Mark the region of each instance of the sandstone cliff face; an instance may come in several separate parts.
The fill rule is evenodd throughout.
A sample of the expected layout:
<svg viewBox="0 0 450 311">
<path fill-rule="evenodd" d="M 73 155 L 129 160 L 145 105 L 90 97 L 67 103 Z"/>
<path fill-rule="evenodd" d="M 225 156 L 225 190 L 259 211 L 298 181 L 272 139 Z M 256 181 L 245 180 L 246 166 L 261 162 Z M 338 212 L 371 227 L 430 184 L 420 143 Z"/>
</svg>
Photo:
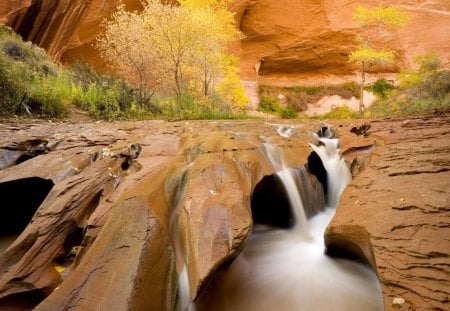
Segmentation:
<svg viewBox="0 0 450 311">
<path fill-rule="evenodd" d="M 259 72 L 263 81 L 281 81 L 285 80 L 313 82 L 318 79 L 323 81 L 333 76 L 349 75 L 355 70 L 354 66 L 348 63 L 348 54 L 356 45 L 356 37 L 359 25 L 352 20 L 352 15 L 357 5 L 375 6 L 380 2 L 369 0 L 355 2 L 347 0 L 299 1 L 281 0 L 277 1 L 267 0 L 256 1 L 252 0 L 236 1 L 234 5 L 241 28 L 247 37 L 241 42 L 242 78 L 251 80 L 256 79 L 255 64 L 262 63 Z M 448 65 L 448 58 L 450 47 L 447 38 L 450 34 L 450 4 L 446 1 L 406 1 L 398 0 L 388 2 L 401 6 L 411 17 L 411 21 L 407 28 L 390 34 L 384 33 L 376 44 L 380 47 L 387 47 L 395 50 L 398 57 L 398 65 L 411 65 L 413 56 L 430 51 L 436 51 Z"/>
<path fill-rule="evenodd" d="M 308 84 L 323 82 L 335 82 L 340 79 L 346 79 L 353 74 L 355 67 L 347 61 L 347 55 L 356 45 L 355 41 L 359 28 L 351 17 L 355 7 L 359 4 L 370 6 L 376 5 L 380 1 L 366 0 L 357 2 L 348 0 L 324 0 L 320 1 L 308 0 L 295 1 L 289 0 L 237 0 L 232 3 L 231 9 L 236 12 L 236 19 L 246 38 L 234 47 L 234 51 L 241 59 L 241 75 L 244 80 L 255 81 L 257 76 L 255 67 L 259 67 L 260 80 L 267 83 Z M 66 62 L 86 61 L 98 68 L 105 66 L 92 46 L 101 30 L 100 23 L 113 12 L 119 1 L 92 0 L 87 2 L 80 0 L 30 0 L 14 1 L 8 0 L 0 2 L 0 20 L 4 20 L 27 40 L 31 40 L 47 50 L 54 59 Z M 397 65 L 387 69 L 392 72 L 398 70 L 398 66 L 411 65 L 413 57 L 433 50 L 440 55 L 445 64 L 449 66 L 450 6 L 448 0 L 421 1 L 397 0 L 389 2 L 404 8 L 412 18 L 407 28 L 390 34 L 383 33 L 377 45 L 395 50 L 398 57 Z M 129 9 L 140 9 L 139 0 L 127 0 L 123 1 Z"/>
<path fill-rule="evenodd" d="M 109 17 L 120 3 L 124 3 L 129 10 L 141 9 L 140 0 L 115 1 L 97 0 L 92 1 L 74 0 L 24 0 L 22 1 L 7 1 L 0 3 L 0 20 L 4 20 L 17 32 L 21 34 L 24 40 L 31 41 L 44 48 L 56 60 L 72 63 L 79 61 L 86 61 L 99 67 L 105 66 L 93 46 L 95 39 L 101 31 L 101 23 L 104 19 Z"/>
</svg>

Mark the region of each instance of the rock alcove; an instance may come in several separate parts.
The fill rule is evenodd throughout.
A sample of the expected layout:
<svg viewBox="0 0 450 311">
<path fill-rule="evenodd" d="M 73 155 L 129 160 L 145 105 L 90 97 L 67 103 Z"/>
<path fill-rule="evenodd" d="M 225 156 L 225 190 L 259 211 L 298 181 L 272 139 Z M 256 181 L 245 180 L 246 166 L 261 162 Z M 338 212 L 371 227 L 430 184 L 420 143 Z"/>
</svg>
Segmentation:
<svg viewBox="0 0 450 311">
<path fill-rule="evenodd" d="M 0 193 L 2 209 L 1 210 L 2 216 L 0 219 L 0 236 L 5 235 L 19 235 L 31 220 L 36 211 L 48 194 L 54 185 L 51 180 L 35 177 L 30 178 L 26 178 L 4 182 L 0 183 Z"/>
</svg>

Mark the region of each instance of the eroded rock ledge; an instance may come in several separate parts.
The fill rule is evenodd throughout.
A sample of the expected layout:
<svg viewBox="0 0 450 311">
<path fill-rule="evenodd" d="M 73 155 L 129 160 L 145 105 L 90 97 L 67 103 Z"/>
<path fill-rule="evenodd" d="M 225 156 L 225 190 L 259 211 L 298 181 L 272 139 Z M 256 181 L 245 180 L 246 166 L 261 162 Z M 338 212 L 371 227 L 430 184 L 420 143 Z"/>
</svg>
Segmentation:
<svg viewBox="0 0 450 311">
<path fill-rule="evenodd" d="M 0 189 L 6 185 L 23 186 L 24 197 L 30 191 L 23 182 L 35 177 L 37 182 L 47 180 L 49 193 L 24 230 L 17 228 L 18 239 L 0 256 L 0 309 L 17 310 L 51 310 L 68 308 L 93 309 L 107 305 L 133 310 L 170 310 L 176 305 L 177 275 L 186 267 L 189 277 L 190 299 L 194 299 L 214 275 L 229 264 L 241 251 L 252 228 L 250 203 L 254 187 L 265 176 L 275 172 L 261 150 L 263 142 L 269 141 L 282 149 L 287 164 L 291 167 L 304 166 L 311 152 L 308 142 L 318 126 L 316 122 L 292 121 L 276 124 L 263 121 L 177 122 L 148 121 L 87 124 L 32 122 L 25 124 L 6 122 L 0 123 L 0 163 L 4 169 L 0 170 Z M 349 131 L 357 123 L 337 122 L 333 124 L 341 138 L 341 149 L 350 162 L 357 157 L 355 172 L 361 171 L 345 192 L 336 217 L 326 235 L 329 251 L 337 255 L 355 256 L 366 261 L 376 268 L 382 282 L 386 306 L 389 310 L 393 297 L 402 297 L 407 301 L 404 305 L 418 309 L 427 307 L 444 308 L 449 290 L 448 275 L 448 189 L 449 115 L 401 120 L 373 121 L 368 137 L 356 136 Z M 123 156 L 130 144 L 142 145 L 142 153 L 123 167 Z M 44 147 L 31 147 L 19 150 L 10 147 L 38 139 L 46 142 Z M 18 200 L 11 194 L 1 208 L 12 209 Z M 280 125 L 290 128 L 292 135 L 284 138 L 277 133 Z M 25 161 L 16 161 L 24 152 L 30 154 Z"/>
<path fill-rule="evenodd" d="M 427 117 L 372 122 L 370 136 L 376 137 L 377 145 L 372 155 L 370 165 L 350 183 L 343 195 L 335 217 L 330 225 L 326 234 L 326 242 L 332 250 L 345 246 L 355 257 L 362 257 L 376 268 L 381 282 L 386 310 L 447 310 L 449 306 L 450 280 L 450 157 L 450 114 L 441 116 Z M 405 299 L 405 304 L 397 305 L 393 304 L 395 298 Z"/>
</svg>

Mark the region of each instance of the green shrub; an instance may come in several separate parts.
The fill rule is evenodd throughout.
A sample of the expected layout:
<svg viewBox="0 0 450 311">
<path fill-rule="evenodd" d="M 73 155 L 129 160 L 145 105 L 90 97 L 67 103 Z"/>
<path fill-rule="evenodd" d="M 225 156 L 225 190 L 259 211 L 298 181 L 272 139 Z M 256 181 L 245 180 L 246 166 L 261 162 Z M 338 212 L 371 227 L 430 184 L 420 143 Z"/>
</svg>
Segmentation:
<svg viewBox="0 0 450 311">
<path fill-rule="evenodd" d="M 259 106 L 259 110 L 263 112 L 270 113 L 275 113 L 279 111 L 280 110 L 280 106 L 278 101 L 279 100 L 275 98 L 270 96 L 262 96 L 260 100 Z"/>
<path fill-rule="evenodd" d="M 318 86 L 311 86 L 307 87 L 301 86 L 294 86 L 289 88 L 292 92 L 297 93 L 301 93 L 303 92 L 309 95 L 314 95 L 318 93 L 322 90 L 322 87 Z"/>
<path fill-rule="evenodd" d="M 95 83 L 93 83 L 88 86 L 88 89 L 78 92 L 75 101 L 80 108 L 89 112 L 93 116 L 98 119 L 103 119 L 112 120 L 120 117 L 120 108 L 117 102 L 117 97 L 118 95 L 116 90 L 109 88 L 105 88 Z"/>
<path fill-rule="evenodd" d="M 24 88 L 21 84 L 23 83 L 16 77 L 12 76 L 10 67 L 0 53 L 0 115 L 4 115 L 13 114 L 19 108 L 21 99 L 25 92 Z"/>
<path fill-rule="evenodd" d="M 372 90 L 374 93 L 376 95 L 382 98 L 386 98 L 388 94 L 394 87 L 393 85 L 383 78 L 379 78 L 381 79 L 377 79 L 375 83 L 372 86 Z"/>
<path fill-rule="evenodd" d="M 297 118 L 297 110 L 292 105 L 288 105 L 287 107 L 280 110 L 280 114 L 281 118 L 286 119 L 292 119 Z"/>
<path fill-rule="evenodd" d="M 438 71 L 431 73 L 412 84 L 405 86 L 398 90 L 394 90 L 389 97 L 378 100 L 368 109 L 373 117 L 386 117 L 391 116 L 414 115 L 424 114 L 439 111 L 450 110 L 450 71 Z"/>
<path fill-rule="evenodd" d="M 433 52 L 425 54 L 416 56 L 414 60 L 418 65 L 419 63 L 419 72 L 424 73 L 434 72 L 440 69 L 441 67 L 441 61 L 437 54 Z"/>
<path fill-rule="evenodd" d="M 343 90 L 345 90 L 351 92 L 356 98 L 360 98 L 361 92 L 360 85 L 353 81 L 349 81 L 351 82 L 347 82 L 342 85 Z"/>
<path fill-rule="evenodd" d="M 402 70 L 399 75 L 398 78 L 399 82 L 398 84 L 401 89 L 407 89 L 412 87 L 423 82 L 424 78 L 422 76 L 418 71 L 410 70 Z"/>
<path fill-rule="evenodd" d="M 243 114 L 235 114 L 230 105 L 224 102 L 218 97 L 213 97 L 202 100 L 198 100 L 187 94 L 183 94 L 178 100 L 175 98 L 164 98 L 160 99 L 159 104 L 161 111 L 160 117 L 161 116 L 166 119 L 173 120 L 184 120 L 188 119 L 193 120 L 220 119 L 229 119 L 250 118 Z"/>
<path fill-rule="evenodd" d="M 419 98 L 417 99 L 427 98 L 444 99 L 450 92 L 450 71 L 439 71 L 441 72 L 436 72 L 429 75 L 423 81 L 412 86 L 407 92 L 408 96 L 412 99 Z"/>
<path fill-rule="evenodd" d="M 33 80 L 31 86 L 28 90 L 26 102 L 28 106 L 33 106 L 30 112 L 33 112 L 40 116 L 55 118 L 63 117 L 67 115 L 67 107 L 72 103 L 74 96 L 74 86 L 70 84 L 67 78 L 64 74 L 60 73 L 56 76 L 50 75 L 38 76 Z"/>
<path fill-rule="evenodd" d="M 51 63 L 44 51 L 28 42 L 23 42 L 20 37 L 7 27 L 0 25 L 0 115 L 21 114 L 31 114 L 35 116 L 50 117 L 60 117 L 65 115 L 67 98 L 70 102 L 70 86 L 66 80 L 59 74 L 56 66 Z"/>
<path fill-rule="evenodd" d="M 334 108 L 329 112 L 318 117 L 321 119 L 353 119 L 358 118 L 361 116 L 356 112 L 354 111 L 346 105 L 342 105 L 344 106 L 339 106 Z"/>
<path fill-rule="evenodd" d="M 306 87 L 306 93 L 309 95 L 314 95 L 318 93 L 319 91 L 320 93 L 321 87 L 317 86 L 312 86 L 310 87 Z"/>
<path fill-rule="evenodd" d="M 289 87 L 289 91 L 290 90 L 295 93 L 300 93 L 304 91 L 304 87 L 300 86 L 292 86 L 294 87 Z"/>
<path fill-rule="evenodd" d="M 25 58 L 25 53 L 21 46 L 18 42 L 8 40 L 3 43 L 2 48 L 4 53 L 9 57 L 16 60 L 21 60 Z"/>
</svg>

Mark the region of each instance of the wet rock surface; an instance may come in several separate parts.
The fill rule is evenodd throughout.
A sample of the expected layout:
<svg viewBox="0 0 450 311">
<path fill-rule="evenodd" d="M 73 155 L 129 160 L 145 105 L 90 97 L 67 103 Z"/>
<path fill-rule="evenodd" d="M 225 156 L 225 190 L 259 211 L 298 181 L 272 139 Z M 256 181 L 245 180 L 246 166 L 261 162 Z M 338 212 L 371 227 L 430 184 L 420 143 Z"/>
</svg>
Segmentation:
<svg viewBox="0 0 450 311">
<path fill-rule="evenodd" d="M 275 170 L 262 151 L 264 141 L 280 147 L 288 167 L 303 168 L 313 150 L 308 144 L 319 127 L 319 123 L 298 120 L 275 123 L 264 121 L 213 121 L 165 122 L 161 121 L 98 123 L 1 122 L 0 127 L 0 147 L 38 139 L 53 147 L 20 163 L 14 162 L 0 171 L 0 188 L 18 180 L 34 178 L 51 181 L 54 185 L 24 230 L 7 250 L 0 254 L 0 310 L 27 310 L 36 307 L 39 311 L 69 308 L 91 309 L 106 305 L 135 310 L 169 310 L 175 305 L 177 290 L 177 272 L 187 269 L 191 300 L 195 299 L 212 278 L 229 264 L 244 248 L 253 225 L 251 200 L 256 187 L 264 177 L 274 174 Z M 341 140 L 341 149 L 347 161 L 354 166 L 355 179 L 345 193 L 335 219 L 328 231 L 327 240 L 331 254 L 357 257 L 376 267 L 383 285 L 386 307 L 390 309 L 393 298 L 406 299 L 402 307 L 425 308 L 429 306 L 443 308 L 449 290 L 447 269 L 448 265 L 448 185 L 449 116 L 373 121 L 365 138 L 349 131 L 363 122 L 331 122 Z M 318 187 L 322 177 L 310 175 L 311 181 Z M 14 198 L 9 205 L 1 204 L 2 209 L 14 209 Z M 310 171 L 315 166 L 310 159 Z"/>
</svg>

